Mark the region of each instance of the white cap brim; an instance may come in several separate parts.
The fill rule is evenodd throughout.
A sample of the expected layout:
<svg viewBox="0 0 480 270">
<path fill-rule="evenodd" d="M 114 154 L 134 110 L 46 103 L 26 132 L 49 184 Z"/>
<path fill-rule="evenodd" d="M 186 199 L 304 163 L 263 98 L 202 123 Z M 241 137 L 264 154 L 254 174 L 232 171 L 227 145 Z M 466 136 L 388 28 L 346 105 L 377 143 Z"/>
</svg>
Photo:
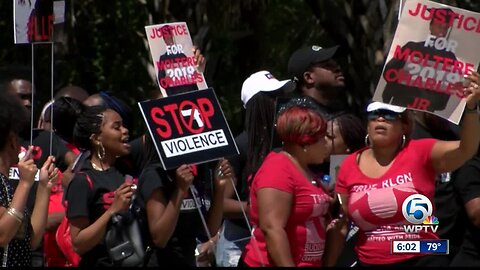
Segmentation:
<svg viewBox="0 0 480 270">
<path fill-rule="evenodd" d="M 372 102 L 374 103 L 370 103 L 367 107 L 367 112 L 369 112 L 382 109 L 392 111 L 398 113 L 403 113 L 406 109 L 407 108 L 394 105 L 393 105 L 380 102 Z"/>
<path fill-rule="evenodd" d="M 295 89 L 295 85 L 292 80 L 284 80 L 280 81 L 275 78 L 269 71 L 261 71 L 253 74 L 248 77 L 244 82 L 242 86 L 241 99 L 245 108 L 249 100 L 259 92 L 272 92 L 281 91 L 285 93 L 289 93 Z"/>
</svg>

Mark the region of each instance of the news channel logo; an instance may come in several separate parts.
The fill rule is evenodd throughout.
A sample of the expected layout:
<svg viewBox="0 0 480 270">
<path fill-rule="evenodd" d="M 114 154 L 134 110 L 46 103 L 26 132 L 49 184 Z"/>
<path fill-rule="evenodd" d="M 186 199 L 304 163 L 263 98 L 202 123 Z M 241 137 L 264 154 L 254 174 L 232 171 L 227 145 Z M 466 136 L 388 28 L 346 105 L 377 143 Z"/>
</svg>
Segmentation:
<svg viewBox="0 0 480 270">
<path fill-rule="evenodd" d="M 431 201 L 425 196 L 421 194 L 413 194 L 408 197 L 402 204 L 402 212 L 405 219 L 410 223 L 415 225 L 404 225 L 405 232 L 415 232 L 426 231 L 430 230 L 435 233 L 438 229 L 438 225 L 439 223 L 438 218 L 432 215 L 433 207 Z"/>
</svg>

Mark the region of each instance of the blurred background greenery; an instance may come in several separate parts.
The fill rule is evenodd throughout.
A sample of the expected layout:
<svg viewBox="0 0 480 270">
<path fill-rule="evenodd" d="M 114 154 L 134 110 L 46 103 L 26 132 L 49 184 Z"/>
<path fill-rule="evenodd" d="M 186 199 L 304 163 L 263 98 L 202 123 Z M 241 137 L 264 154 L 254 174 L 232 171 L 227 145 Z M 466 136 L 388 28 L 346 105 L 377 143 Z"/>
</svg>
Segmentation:
<svg viewBox="0 0 480 270">
<path fill-rule="evenodd" d="M 136 116 L 140 120 L 137 102 L 148 98 L 150 90 L 159 91 L 156 81 L 144 29 L 145 25 L 182 21 L 187 22 L 194 44 L 200 48 L 207 59 L 205 75 L 208 85 L 214 88 L 234 136 L 243 128 L 243 109 L 240 99 L 241 84 L 250 74 L 260 70 L 269 70 L 279 79 L 287 79 L 287 62 L 292 52 L 301 47 L 314 44 L 326 47 L 338 44 L 342 47 L 342 56 L 340 62 L 347 79 L 347 92 L 349 103 L 354 111 L 359 111 L 372 95 L 378 79 L 395 30 L 400 0 L 187 0 L 66 0 L 67 6 L 64 36 L 54 45 L 54 91 L 69 84 L 81 86 L 91 94 L 103 90 L 110 90 L 134 109 Z M 29 70 L 32 62 L 32 45 L 13 45 L 13 0 L 1 0 L 0 5 L 0 36 L 2 43 L 0 50 L 0 66 L 26 66 Z M 35 102 L 37 118 L 43 104 L 50 99 L 51 77 L 51 44 L 35 44 L 34 49 L 34 66 L 36 91 Z M 480 0 L 447 0 L 438 2 L 480 12 Z M 132 134 L 136 135 L 144 131 L 143 121 L 137 121 Z"/>
</svg>

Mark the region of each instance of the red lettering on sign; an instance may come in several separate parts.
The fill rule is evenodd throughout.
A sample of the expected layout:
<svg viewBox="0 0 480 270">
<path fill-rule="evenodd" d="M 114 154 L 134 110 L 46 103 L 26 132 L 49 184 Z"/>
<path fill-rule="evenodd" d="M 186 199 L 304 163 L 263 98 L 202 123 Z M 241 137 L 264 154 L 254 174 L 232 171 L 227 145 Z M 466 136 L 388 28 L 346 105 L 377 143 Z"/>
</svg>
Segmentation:
<svg viewBox="0 0 480 270">
<path fill-rule="evenodd" d="M 427 110 L 427 109 L 431 102 L 427 99 L 416 97 L 412 104 L 408 104 L 407 106 L 408 108 L 412 108 L 422 110 Z"/>
<path fill-rule="evenodd" d="M 180 24 L 182 25 L 168 25 L 168 27 L 162 26 L 161 27 L 151 28 L 152 32 L 151 31 L 150 38 L 152 39 L 165 37 L 176 36 L 185 35 L 189 35 L 187 28 L 185 24 Z"/>
<path fill-rule="evenodd" d="M 173 120 L 179 134 L 180 135 L 184 134 L 183 133 L 183 130 L 179 122 L 176 112 L 178 109 L 178 108 L 177 104 L 170 104 L 164 106 L 165 111 L 169 112 Z"/>
<path fill-rule="evenodd" d="M 156 133 L 163 139 L 170 139 L 173 135 L 172 133 L 175 129 L 179 135 L 184 135 L 185 132 L 192 134 L 198 134 L 203 132 L 207 129 L 212 129 L 212 124 L 210 118 L 214 116 L 215 110 L 212 102 L 207 98 L 199 98 L 196 100 L 186 100 L 182 101 L 178 104 L 173 103 L 165 105 L 162 107 L 154 107 L 150 109 L 150 116 L 153 123 L 157 125 L 155 128 Z"/>
<path fill-rule="evenodd" d="M 206 126 L 210 129 L 212 126 L 210 121 L 209 118 L 214 115 L 215 112 L 213 106 L 212 102 L 209 99 L 205 98 L 199 98 L 197 101 L 199 108 L 201 116 Z"/>
<path fill-rule="evenodd" d="M 163 138 L 168 138 L 170 137 L 172 133 L 170 125 L 167 120 L 166 120 L 162 118 L 165 114 L 160 108 L 156 107 L 155 107 L 151 109 L 150 114 L 151 117 L 154 123 L 160 126 L 161 127 L 156 128 L 156 131 L 159 136 Z M 161 128 L 163 127 L 164 129 Z"/>
</svg>

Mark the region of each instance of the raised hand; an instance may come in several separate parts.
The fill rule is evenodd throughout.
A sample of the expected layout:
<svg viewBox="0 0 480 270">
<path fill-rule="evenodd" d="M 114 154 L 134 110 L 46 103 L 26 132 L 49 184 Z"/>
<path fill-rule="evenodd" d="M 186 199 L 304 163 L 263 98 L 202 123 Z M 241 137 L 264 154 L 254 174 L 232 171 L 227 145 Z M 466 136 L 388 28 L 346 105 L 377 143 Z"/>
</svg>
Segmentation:
<svg viewBox="0 0 480 270">
<path fill-rule="evenodd" d="M 20 159 L 17 165 L 19 170 L 20 182 L 26 184 L 30 186 L 33 184 L 38 169 L 36 165 L 33 160 L 32 156 L 33 146 L 29 146 L 27 151 L 25 155 Z"/>
<path fill-rule="evenodd" d="M 194 56 L 195 61 L 198 72 L 202 73 L 205 71 L 206 61 L 205 57 L 203 55 L 198 47 L 194 46 L 192 49 Z"/>
<path fill-rule="evenodd" d="M 110 207 L 110 211 L 114 212 L 112 213 L 117 213 L 128 209 L 133 193 L 132 187 L 132 183 L 131 181 L 129 182 L 124 182 L 120 187 L 116 189 L 115 194 L 115 196 L 112 204 Z"/>
<path fill-rule="evenodd" d="M 194 177 L 190 166 L 184 164 L 182 165 L 176 169 L 176 184 L 178 188 L 184 192 L 187 192 L 189 188 L 193 181 Z"/>
<path fill-rule="evenodd" d="M 227 180 L 234 176 L 233 169 L 230 164 L 228 160 L 224 159 L 221 159 L 217 164 L 217 166 L 214 172 L 214 184 L 218 187 L 224 187 Z"/>
<path fill-rule="evenodd" d="M 55 165 L 55 159 L 53 156 L 49 156 L 45 162 L 40 170 L 39 180 L 39 184 L 44 185 L 49 188 L 53 185 L 57 178 L 58 178 L 59 172 L 58 168 Z"/>
<path fill-rule="evenodd" d="M 473 73 L 467 76 L 466 78 L 470 81 L 466 87 L 464 89 L 464 94 L 466 102 L 467 107 L 471 109 L 475 108 L 477 106 L 478 102 L 480 99 L 480 76 L 477 72 L 473 72 Z"/>
</svg>

